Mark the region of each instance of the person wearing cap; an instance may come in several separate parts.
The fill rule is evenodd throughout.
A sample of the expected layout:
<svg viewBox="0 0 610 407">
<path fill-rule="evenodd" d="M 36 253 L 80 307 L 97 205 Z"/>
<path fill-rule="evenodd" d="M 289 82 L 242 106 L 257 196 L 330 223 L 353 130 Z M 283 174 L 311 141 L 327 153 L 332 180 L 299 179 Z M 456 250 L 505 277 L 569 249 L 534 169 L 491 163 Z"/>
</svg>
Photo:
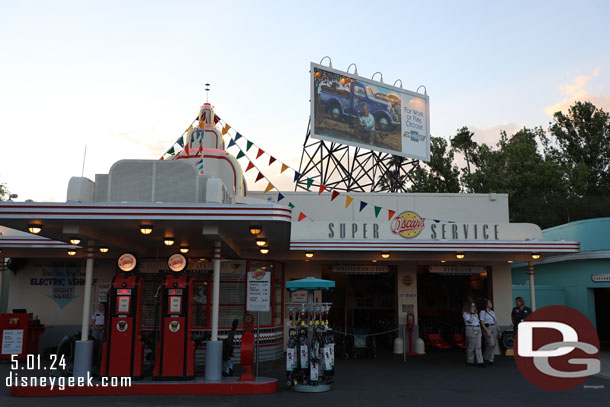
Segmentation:
<svg viewBox="0 0 610 407">
<path fill-rule="evenodd" d="M 471 301 L 466 303 L 463 310 L 463 318 L 465 323 L 465 327 L 467 346 L 467 364 L 475 367 L 475 360 L 479 367 L 485 367 L 481 350 L 481 325 L 477 311 L 476 304 Z"/>
<path fill-rule="evenodd" d="M 497 324 L 496 316 L 493 307 L 492 301 L 487 299 L 485 308 L 480 311 L 479 318 L 484 334 L 485 342 L 485 350 L 483 356 L 484 362 L 489 365 L 493 365 L 494 361 L 496 342 L 501 332 Z"/>
</svg>

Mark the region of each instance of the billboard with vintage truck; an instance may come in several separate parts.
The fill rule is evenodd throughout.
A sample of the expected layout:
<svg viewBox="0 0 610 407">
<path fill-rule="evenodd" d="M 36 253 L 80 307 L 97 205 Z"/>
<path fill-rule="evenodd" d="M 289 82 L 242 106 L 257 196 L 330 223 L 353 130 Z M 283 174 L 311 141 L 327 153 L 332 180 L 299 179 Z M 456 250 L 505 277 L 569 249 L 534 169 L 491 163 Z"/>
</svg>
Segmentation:
<svg viewBox="0 0 610 407">
<path fill-rule="evenodd" d="M 327 67 L 311 63 L 311 119 L 312 137 L 333 142 L 352 145 L 392 154 L 429 161 L 429 108 L 427 95 L 408 91 Z"/>
</svg>

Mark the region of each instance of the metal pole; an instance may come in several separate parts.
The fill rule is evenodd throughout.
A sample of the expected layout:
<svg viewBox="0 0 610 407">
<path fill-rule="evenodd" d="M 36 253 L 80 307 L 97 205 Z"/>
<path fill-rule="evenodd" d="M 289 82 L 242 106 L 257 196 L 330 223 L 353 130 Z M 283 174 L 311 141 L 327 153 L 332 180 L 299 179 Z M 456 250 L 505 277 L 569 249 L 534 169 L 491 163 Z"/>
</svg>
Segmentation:
<svg viewBox="0 0 610 407">
<path fill-rule="evenodd" d="M 534 275 L 534 269 L 533 262 L 529 261 L 528 264 L 529 283 L 530 285 L 530 296 L 531 306 L 532 312 L 536 310 L 535 290 Z"/>
<path fill-rule="evenodd" d="M 219 311 L 219 300 L 220 278 L 220 265 L 221 243 L 220 241 L 215 241 L 213 253 L 214 257 L 213 264 L 213 281 L 212 304 L 212 332 L 211 341 L 218 341 L 218 333 Z"/>
<path fill-rule="evenodd" d="M 93 260 L 92 253 L 89 251 L 87 255 L 85 273 L 85 284 L 84 288 L 83 309 L 82 314 L 81 337 L 81 341 L 88 341 L 89 327 L 90 308 L 91 294 L 92 282 L 93 264 Z"/>
<path fill-rule="evenodd" d="M 256 320 L 257 327 L 256 332 L 256 375 L 258 378 L 259 372 L 259 345 L 260 325 L 260 312 L 257 311 Z"/>
<path fill-rule="evenodd" d="M 403 362 L 406 362 L 406 325 L 404 325 L 403 328 Z"/>
</svg>

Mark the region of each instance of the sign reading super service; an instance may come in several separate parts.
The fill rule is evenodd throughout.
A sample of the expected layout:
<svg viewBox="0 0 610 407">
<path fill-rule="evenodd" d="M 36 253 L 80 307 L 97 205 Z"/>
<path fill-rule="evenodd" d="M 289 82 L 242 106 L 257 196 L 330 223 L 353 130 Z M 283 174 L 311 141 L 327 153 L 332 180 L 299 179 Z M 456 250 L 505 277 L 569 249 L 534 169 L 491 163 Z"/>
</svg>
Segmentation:
<svg viewBox="0 0 610 407">
<path fill-rule="evenodd" d="M 312 63 L 311 68 L 311 135 L 315 138 L 427 161 L 430 159 L 429 109 L 429 99 L 427 95 L 409 91 L 369 79 Z"/>
</svg>

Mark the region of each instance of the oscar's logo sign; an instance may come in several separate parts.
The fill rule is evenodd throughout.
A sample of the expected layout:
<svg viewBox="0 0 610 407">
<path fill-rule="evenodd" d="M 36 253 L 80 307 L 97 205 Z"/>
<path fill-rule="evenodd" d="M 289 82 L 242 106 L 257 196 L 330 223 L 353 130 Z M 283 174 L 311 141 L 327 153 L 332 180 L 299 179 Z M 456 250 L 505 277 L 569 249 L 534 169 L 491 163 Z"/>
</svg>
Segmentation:
<svg viewBox="0 0 610 407">
<path fill-rule="evenodd" d="M 414 238 L 419 235 L 424 228 L 424 219 L 414 212 L 412 211 L 405 211 L 396 216 L 391 222 L 391 229 L 393 234 L 398 234 L 404 238 L 410 239 Z"/>
</svg>

